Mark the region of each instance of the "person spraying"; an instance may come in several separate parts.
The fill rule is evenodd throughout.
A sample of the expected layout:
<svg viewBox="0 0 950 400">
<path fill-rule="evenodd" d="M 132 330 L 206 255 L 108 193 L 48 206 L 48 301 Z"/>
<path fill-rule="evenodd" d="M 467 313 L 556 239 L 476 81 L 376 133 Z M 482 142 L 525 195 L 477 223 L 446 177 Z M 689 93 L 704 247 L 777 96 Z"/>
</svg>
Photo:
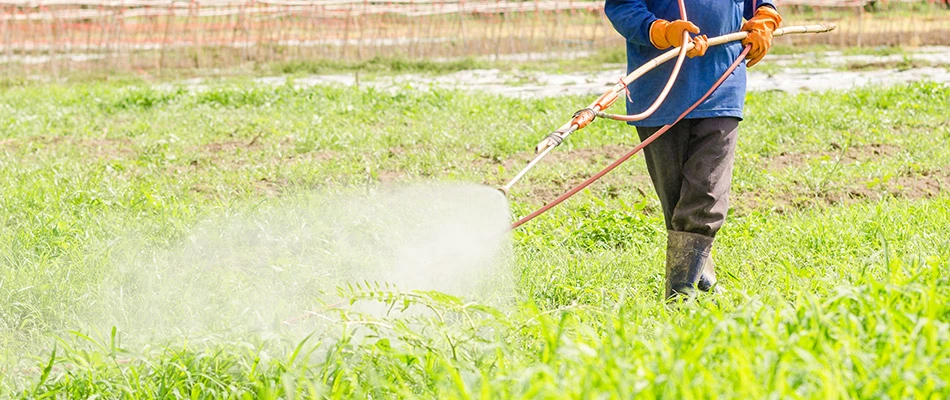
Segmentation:
<svg viewBox="0 0 950 400">
<path fill-rule="evenodd" d="M 746 85 L 746 69 L 761 61 L 771 47 L 772 33 L 782 21 L 771 0 L 685 0 L 686 9 L 690 10 L 689 21 L 679 19 L 680 9 L 674 0 L 605 0 L 605 13 L 613 26 L 626 40 L 628 73 L 670 48 L 683 46 L 684 31 L 695 35 L 690 39 L 694 44 L 667 100 L 648 118 L 629 123 L 635 127 L 642 141 L 667 124 L 673 124 L 684 110 L 699 99 L 741 53 L 745 45 L 751 46 L 745 64 L 741 65 L 704 101 L 684 118 L 643 150 L 649 174 L 661 204 L 668 233 L 665 276 L 665 297 L 694 296 L 700 291 L 718 291 L 715 267 L 711 254 L 714 239 L 726 218 L 738 127 L 742 118 Z M 651 71 L 629 85 L 627 114 L 639 113 L 651 103 L 666 83 L 673 67 L 667 64 Z M 748 35 L 745 40 L 709 48 L 706 35 L 717 36 L 740 30 L 747 31 Z"/>
</svg>

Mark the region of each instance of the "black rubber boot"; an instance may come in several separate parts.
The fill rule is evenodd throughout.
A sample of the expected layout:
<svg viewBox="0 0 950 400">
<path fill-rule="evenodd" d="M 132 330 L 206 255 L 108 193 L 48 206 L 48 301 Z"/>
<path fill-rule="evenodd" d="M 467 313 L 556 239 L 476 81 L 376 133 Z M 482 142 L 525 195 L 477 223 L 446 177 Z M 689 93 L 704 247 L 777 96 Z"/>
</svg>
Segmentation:
<svg viewBox="0 0 950 400">
<path fill-rule="evenodd" d="M 666 262 L 666 288 L 665 295 L 668 300 L 680 296 L 694 297 L 699 290 L 708 291 L 716 286 L 715 268 L 710 256 L 713 242 L 713 237 L 688 232 L 668 231 L 668 238 Z"/>
<path fill-rule="evenodd" d="M 711 255 L 707 259 L 699 282 L 696 287 L 702 291 L 707 292 L 720 293 L 726 291 L 721 286 L 717 285 L 717 281 L 715 269 L 715 264 Z"/>
</svg>

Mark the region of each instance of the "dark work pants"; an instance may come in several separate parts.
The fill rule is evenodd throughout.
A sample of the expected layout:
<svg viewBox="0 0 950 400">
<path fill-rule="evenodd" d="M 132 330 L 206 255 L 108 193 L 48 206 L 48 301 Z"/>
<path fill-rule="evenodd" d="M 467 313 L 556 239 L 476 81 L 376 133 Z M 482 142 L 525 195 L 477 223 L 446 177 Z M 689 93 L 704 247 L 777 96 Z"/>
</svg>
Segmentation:
<svg viewBox="0 0 950 400">
<path fill-rule="evenodd" d="M 649 173 L 661 203 L 668 230 L 696 233 L 714 237 L 723 224 L 728 210 L 728 202 L 739 119 L 730 117 L 682 120 L 643 150 Z M 638 134 L 643 141 L 661 127 L 637 127 Z"/>
</svg>

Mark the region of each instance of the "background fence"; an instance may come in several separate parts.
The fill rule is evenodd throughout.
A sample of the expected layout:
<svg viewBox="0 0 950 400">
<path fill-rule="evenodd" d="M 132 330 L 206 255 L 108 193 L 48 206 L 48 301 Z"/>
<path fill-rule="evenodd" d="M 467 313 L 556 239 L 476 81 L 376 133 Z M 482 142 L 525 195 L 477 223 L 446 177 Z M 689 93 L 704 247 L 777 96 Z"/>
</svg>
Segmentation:
<svg viewBox="0 0 950 400">
<path fill-rule="evenodd" d="M 530 0 L 526 1 L 492 0 L 189 0 L 0 0 L 0 72 L 20 71 L 57 74 L 67 70 L 154 72 L 185 68 L 225 68 L 239 65 L 321 59 L 338 60 L 366 60 L 374 57 L 439 58 L 538 52 L 588 50 L 623 44 L 603 15 L 603 1 Z M 798 36 L 778 39 L 787 43 L 821 43 L 846 46 L 950 44 L 950 13 L 944 0 L 869 2 L 865 0 L 785 0 L 778 3 L 788 25 L 826 21 L 839 23 L 839 30 L 831 34 Z"/>
</svg>

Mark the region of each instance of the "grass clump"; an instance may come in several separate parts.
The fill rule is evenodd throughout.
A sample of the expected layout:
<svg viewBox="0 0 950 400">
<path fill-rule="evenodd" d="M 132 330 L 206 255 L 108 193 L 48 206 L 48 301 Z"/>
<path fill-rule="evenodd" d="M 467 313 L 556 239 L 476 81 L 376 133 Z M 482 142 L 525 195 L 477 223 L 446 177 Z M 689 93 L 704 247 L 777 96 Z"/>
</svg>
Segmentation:
<svg viewBox="0 0 950 400">
<path fill-rule="evenodd" d="M 440 61 L 426 60 L 411 60 L 400 58 L 375 57 L 365 61 L 352 61 L 324 59 L 309 61 L 297 61 L 282 63 L 276 63 L 268 67 L 273 73 L 286 74 L 322 74 L 346 72 L 375 73 L 423 73 L 442 74 L 477 68 L 484 68 L 485 64 L 472 58 L 465 58 L 454 60 Z"/>
<path fill-rule="evenodd" d="M 840 287 L 823 296 L 801 291 L 789 298 L 771 289 L 741 300 L 696 303 L 673 311 L 648 299 L 627 298 L 596 305 L 575 305 L 544 311 L 528 304 L 506 312 L 434 293 L 411 294 L 357 290 L 348 293 L 350 302 L 379 302 L 407 309 L 424 308 L 436 311 L 439 317 L 381 317 L 341 311 L 336 317 L 341 331 L 337 339 L 321 343 L 317 335 L 292 343 L 218 341 L 185 347 L 177 343 L 134 351 L 90 340 L 73 347 L 62 348 L 50 358 L 48 366 L 76 365 L 82 371 L 55 373 L 25 394 L 116 397 L 147 392 L 157 396 L 350 397 L 469 397 L 560 397 L 583 398 L 593 396 L 759 397 L 786 393 L 807 398 L 933 397 L 947 392 L 946 344 L 950 337 L 945 320 L 950 314 L 945 261 L 912 259 L 873 266 L 855 277 L 864 283 Z"/>
</svg>

